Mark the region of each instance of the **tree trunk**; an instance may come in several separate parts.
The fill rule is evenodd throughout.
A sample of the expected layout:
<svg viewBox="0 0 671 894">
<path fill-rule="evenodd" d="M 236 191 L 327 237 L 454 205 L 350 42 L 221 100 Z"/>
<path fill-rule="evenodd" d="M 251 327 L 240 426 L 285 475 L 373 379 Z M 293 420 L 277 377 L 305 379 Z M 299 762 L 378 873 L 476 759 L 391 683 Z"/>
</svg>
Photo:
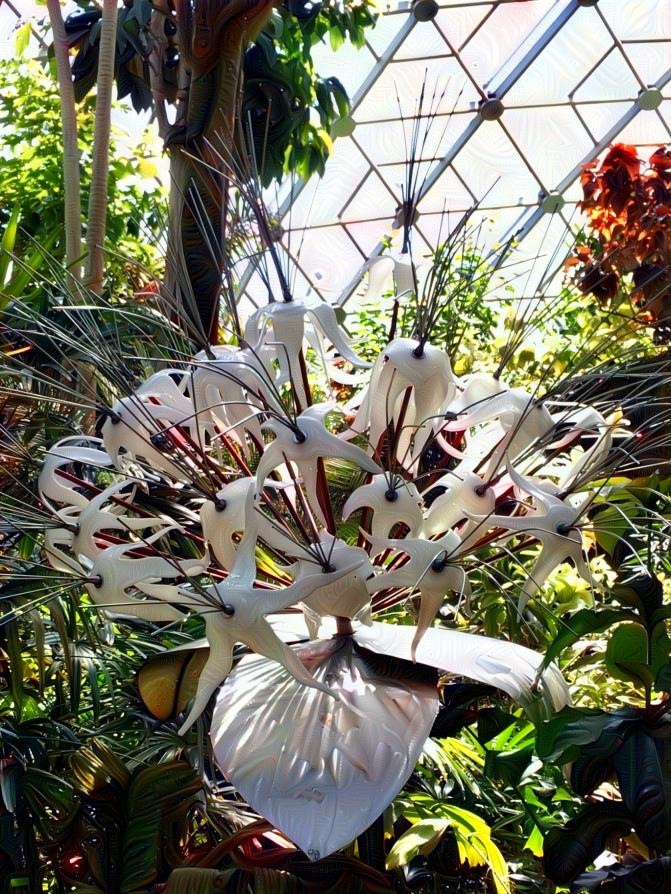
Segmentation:
<svg viewBox="0 0 671 894">
<path fill-rule="evenodd" d="M 82 250 L 81 234 L 80 159 L 77 140 L 77 123 L 75 97 L 63 19 L 59 0 L 46 0 L 52 28 L 60 98 L 63 140 L 64 215 L 65 235 L 65 260 L 70 272 L 76 279 L 80 279 Z"/>
<path fill-rule="evenodd" d="M 242 34 L 238 40 L 228 42 L 216 67 L 201 77 L 192 77 L 189 92 L 189 115 L 185 145 L 171 149 L 171 188 L 169 222 L 169 260 L 167 278 L 168 290 L 202 332 L 202 336 L 211 343 L 216 343 L 224 263 L 224 228 L 229 180 L 232 171 L 231 160 L 235 152 L 234 127 L 242 57 Z M 205 128 L 191 139 L 188 133 L 190 126 L 196 128 L 193 117 L 213 103 L 213 111 Z"/>
<path fill-rule="evenodd" d="M 201 333 L 201 338 L 211 344 L 217 342 L 219 308 L 226 262 L 225 224 L 230 183 L 237 164 L 235 129 L 244 47 L 255 38 L 276 0 L 173 0 L 181 58 L 188 76 L 181 81 L 178 90 L 178 121 L 167 141 L 171 156 L 171 192 L 165 290 L 167 297 Z M 160 99 L 160 89 L 153 92 Z"/>
<path fill-rule="evenodd" d="M 87 267 L 86 282 L 91 291 L 101 294 L 104 268 L 104 246 L 108 193 L 109 152 L 112 94 L 114 78 L 118 0 L 103 0 L 97 81 L 93 158 L 87 229 Z"/>
</svg>

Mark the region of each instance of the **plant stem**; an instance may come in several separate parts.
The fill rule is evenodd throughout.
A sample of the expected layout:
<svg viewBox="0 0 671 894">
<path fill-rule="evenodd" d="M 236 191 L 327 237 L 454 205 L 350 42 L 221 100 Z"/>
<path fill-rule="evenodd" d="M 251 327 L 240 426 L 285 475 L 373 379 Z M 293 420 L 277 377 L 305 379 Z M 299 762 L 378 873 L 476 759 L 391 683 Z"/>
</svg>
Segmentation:
<svg viewBox="0 0 671 894">
<path fill-rule="evenodd" d="M 80 159 L 77 138 L 77 126 L 75 97 L 63 19 L 59 0 L 47 0 L 47 7 L 50 19 L 54 42 L 54 49 L 60 98 L 63 141 L 64 222 L 65 230 L 65 258 L 66 264 L 72 275 L 78 280 L 81 275 L 80 260 L 82 255 L 81 234 Z"/>
<path fill-rule="evenodd" d="M 91 291 L 97 294 L 101 294 L 104 268 L 104 244 L 107 208 L 112 94 L 114 77 L 118 0 L 103 0 L 97 81 L 97 86 L 92 173 L 88 212 L 87 235 L 87 265 L 86 282 Z"/>
</svg>

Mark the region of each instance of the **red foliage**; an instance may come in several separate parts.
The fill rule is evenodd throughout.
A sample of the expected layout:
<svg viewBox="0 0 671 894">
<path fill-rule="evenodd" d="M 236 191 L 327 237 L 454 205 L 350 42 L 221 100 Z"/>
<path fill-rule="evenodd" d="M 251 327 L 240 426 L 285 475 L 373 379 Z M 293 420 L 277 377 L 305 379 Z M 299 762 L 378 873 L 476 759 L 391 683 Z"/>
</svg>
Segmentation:
<svg viewBox="0 0 671 894">
<path fill-rule="evenodd" d="M 671 294 L 671 147 L 664 146 L 654 150 L 646 164 L 637 154 L 635 147 L 624 144 L 615 144 L 601 162 L 595 161 L 585 164 L 581 178 L 583 197 L 580 207 L 587 213 L 588 243 L 579 246 L 567 263 L 575 282 L 584 293 L 591 293 L 603 304 L 609 303 L 621 291 L 624 276 L 632 273 L 634 285 L 633 301 L 641 320 L 658 327 L 658 334 L 667 331 Z"/>
</svg>

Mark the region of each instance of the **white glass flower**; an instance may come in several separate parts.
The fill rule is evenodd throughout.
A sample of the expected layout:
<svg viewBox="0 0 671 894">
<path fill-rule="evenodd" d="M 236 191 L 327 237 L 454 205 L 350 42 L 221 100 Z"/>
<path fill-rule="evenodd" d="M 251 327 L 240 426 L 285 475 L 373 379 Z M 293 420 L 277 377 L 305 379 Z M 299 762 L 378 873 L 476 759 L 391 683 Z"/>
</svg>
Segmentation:
<svg viewBox="0 0 671 894">
<path fill-rule="evenodd" d="M 348 338 L 339 325 L 333 307 L 325 302 L 317 301 L 308 303 L 295 301 L 273 302 L 261 308 L 250 317 L 245 328 L 245 341 L 256 344 L 262 342 L 273 347 L 280 370 L 279 383 L 291 382 L 302 408 L 309 405 L 300 360 L 305 334 L 305 322 L 308 318 L 318 334 L 331 344 L 342 358 L 355 366 L 365 368 L 370 365 L 354 351 Z M 267 332 L 268 326 L 272 331 L 271 335 Z"/>
<path fill-rule="evenodd" d="M 406 524 L 411 535 L 417 533 L 422 524 L 423 516 L 421 498 L 415 484 L 395 475 L 380 474 L 373 476 L 370 482 L 358 488 L 349 496 L 342 509 L 343 520 L 347 520 L 357 510 L 368 508 L 372 510 L 371 536 L 375 540 L 388 537 L 392 528 L 400 523 Z"/>
<path fill-rule="evenodd" d="M 83 464 L 94 467 L 109 467 L 112 463 L 110 456 L 98 446 L 85 446 L 81 443 L 101 445 L 103 443 L 98 439 L 73 437 L 62 439 L 49 449 L 44 457 L 38 480 L 38 492 L 42 501 L 55 515 L 59 515 L 59 508 L 53 504 L 63 504 L 69 508 L 86 508 L 90 499 L 82 492 L 81 482 L 68 476 L 64 466 L 75 464 Z"/>
<path fill-rule="evenodd" d="M 156 622 L 182 620 L 183 614 L 174 606 L 181 602 L 180 587 L 176 584 L 163 583 L 167 580 L 180 580 L 205 571 L 210 557 L 206 554 L 201 558 L 184 560 L 155 554 L 144 555 L 148 548 L 167 534 L 169 529 L 164 527 L 141 541 L 135 541 L 109 546 L 97 555 L 90 566 L 88 591 L 94 603 L 103 609 L 114 614 L 128 615 Z M 129 590 L 137 593 L 139 597 L 130 595 Z"/>
<path fill-rule="evenodd" d="M 404 462 L 406 452 L 414 460 L 440 421 L 440 407 L 450 402 L 456 391 L 456 381 L 448 358 L 444 351 L 430 344 L 421 345 L 416 339 L 396 338 L 386 346 L 375 361 L 369 384 L 352 425 L 353 433 L 368 432 L 369 441 L 376 448 L 382 436 L 399 418 L 403 404 L 403 396 L 407 389 L 412 389 L 403 416 L 405 435 L 400 442 L 397 457 Z"/>
<path fill-rule="evenodd" d="M 436 672 L 461 675 L 502 689 L 532 713 L 557 710 L 569 701 L 565 683 L 554 665 L 544 669 L 541 655 L 516 644 L 433 625 L 443 603 L 453 593 L 456 610 L 470 593 L 468 568 L 482 566 L 479 550 L 499 550 L 510 538 L 522 536 L 541 542 L 541 551 L 521 589 L 520 611 L 557 565 L 569 558 L 587 578 L 580 524 L 594 494 L 584 484 L 608 460 L 615 426 L 596 410 L 575 403 L 549 405 L 484 373 L 457 379 L 443 350 L 424 341 L 395 337 L 377 358 L 364 393 L 348 398 L 359 409 L 349 430 L 337 436 L 325 424 L 334 403 L 309 405 L 303 350 L 306 339 L 324 359 L 328 375 L 336 369 L 333 358 L 363 367 L 335 321 L 333 307 L 288 302 L 268 306 L 254 316 L 242 347 L 216 346 L 180 367 L 162 370 L 113 404 L 102 427 L 102 439 L 65 439 L 47 453 L 39 482 L 41 500 L 55 522 L 45 533 L 45 555 L 52 568 L 81 580 L 96 607 L 117 619 L 139 619 L 154 624 L 179 623 L 192 612 L 202 616 L 209 652 L 179 731 L 184 736 L 220 688 L 211 733 L 220 767 L 251 804 L 315 859 L 349 842 L 388 805 L 413 767 L 437 710 Z M 416 596 L 420 600 L 416 627 L 373 623 L 374 612 Z M 326 460 L 339 459 L 352 489 L 330 487 L 338 470 Z M 234 667 L 235 646 L 254 652 Z M 349 519 L 361 510 L 359 530 Z M 351 441 L 358 434 L 367 450 Z M 288 643 L 308 638 L 298 649 Z"/>
<path fill-rule="evenodd" d="M 553 430 L 555 423 L 547 407 L 533 395 L 518 388 L 503 390 L 489 397 L 482 398 L 468 408 L 458 414 L 458 418 L 445 426 L 446 430 L 458 431 L 498 419 L 503 435 L 500 439 L 487 466 L 486 473 L 494 475 L 506 458 L 513 462 L 528 448 L 550 434 Z"/>
<path fill-rule="evenodd" d="M 368 582 L 368 589 L 371 594 L 389 588 L 406 588 L 420 593 L 420 605 L 417 627 L 411 650 L 412 661 L 416 661 L 416 650 L 425 632 L 429 628 L 448 593 L 470 594 L 470 586 L 464 570 L 458 563 L 461 540 L 454 531 L 450 531 L 437 540 L 409 538 L 381 541 L 373 544 L 373 551 L 378 552 L 387 549 L 405 553 L 408 559 L 400 568 L 379 574 Z"/>
<path fill-rule="evenodd" d="M 310 506 L 321 521 L 326 523 L 317 495 L 318 460 L 329 457 L 349 460 L 369 472 L 374 474 L 382 471 L 379 465 L 374 461 L 359 447 L 341 439 L 327 430 L 324 423 L 326 415 L 335 408 L 330 403 L 310 406 L 297 417 L 295 425 L 290 425 L 284 420 L 270 420 L 263 425 L 275 434 L 275 438 L 264 451 L 256 471 L 257 489 L 261 489 L 266 478 L 281 465 L 289 461 L 295 464 L 302 479 Z"/>
<path fill-rule="evenodd" d="M 492 514 L 487 517 L 477 517 L 478 522 L 506 530 L 505 540 L 523 533 L 542 543 L 541 551 L 522 588 L 518 604 L 518 612 L 523 612 L 529 599 L 541 588 L 548 577 L 562 562 L 570 559 L 584 579 L 592 583 L 589 567 L 585 559 L 585 552 L 579 522 L 585 506 L 590 499 L 589 495 L 579 495 L 574 506 L 566 498 L 562 499 L 529 478 L 521 475 L 509 466 L 509 473 L 516 486 L 532 498 L 533 507 L 527 507 L 523 515 L 503 516 Z"/>
<path fill-rule="evenodd" d="M 314 580 L 315 557 L 320 556 L 328 567 L 336 571 L 343 568 L 351 568 L 350 572 L 343 577 L 326 579 L 320 586 L 317 578 L 317 585 L 307 597 L 302 600 L 303 606 L 308 609 L 307 620 L 309 625 L 316 624 L 316 628 L 311 626 L 311 631 L 316 634 L 322 616 L 337 616 L 351 619 L 356 618 L 369 620 L 370 614 L 370 597 L 366 582 L 374 576 L 374 567 L 366 550 L 350 545 L 326 532 L 322 532 L 318 547 L 313 546 L 306 557 L 306 549 L 302 550 L 302 555 L 292 567 L 288 569 L 295 582 L 300 582 L 309 577 Z M 291 555 L 295 550 L 288 550 Z"/>
<path fill-rule="evenodd" d="M 212 347 L 213 358 L 198 355 L 188 377 L 194 409 L 198 412 L 199 419 L 209 419 L 214 427 L 234 440 L 241 448 L 245 456 L 249 456 L 249 447 L 245 432 L 258 442 L 262 441 L 260 415 L 264 409 L 272 409 L 278 412 L 283 412 L 272 371 L 266 363 L 268 350 L 262 346 L 242 348 L 226 345 Z"/>
<path fill-rule="evenodd" d="M 182 593 L 180 602 L 200 612 L 204 618 L 206 636 L 210 646 L 210 655 L 200 675 L 193 705 L 180 729 L 183 734 L 203 711 L 213 693 L 223 683 L 232 668 L 234 643 L 243 643 L 255 652 L 279 663 L 304 686 L 324 689 L 323 684 L 314 679 L 292 650 L 281 640 L 265 617 L 308 599 L 314 591 L 348 575 L 359 566 L 355 563 L 346 564 L 336 569 L 318 567 L 310 573 L 304 574 L 290 585 L 279 589 L 255 589 L 256 565 L 253 557 L 257 534 L 250 524 L 245 534 L 230 574 L 222 581 L 210 587 L 202 594 L 189 595 Z"/>
</svg>

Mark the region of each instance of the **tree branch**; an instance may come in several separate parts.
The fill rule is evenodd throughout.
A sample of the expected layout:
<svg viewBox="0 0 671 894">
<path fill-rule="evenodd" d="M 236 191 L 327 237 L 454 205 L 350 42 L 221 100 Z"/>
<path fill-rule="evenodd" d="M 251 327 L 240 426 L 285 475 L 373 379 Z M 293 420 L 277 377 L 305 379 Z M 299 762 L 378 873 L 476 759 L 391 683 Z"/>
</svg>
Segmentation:
<svg viewBox="0 0 671 894">
<path fill-rule="evenodd" d="M 92 291 L 99 294 L 102 290 L 104 266 L 104 246 L 107 206 L 112 93 L 114 78 L 117 20 L 117 0 L 103 0 L 98 68 L 92 173 L 88 212 L 87 245 L 88 256 L 87 265 L 87 284 Z"/>
<path fill-rule="evenodd" d="M 65 237 L 65 256 L 66 264 L 74 277 L 79 279 L 81 275 L 80 261 L 82 256 L 81 231 L 80 160 L 77 138 L 77 125 L 75 97 L 63 19 L 59 0 L 46 0 L 53 35 L 58 84 L 60 94 L 63 143 L 64 215 Z"/>
</svg>

